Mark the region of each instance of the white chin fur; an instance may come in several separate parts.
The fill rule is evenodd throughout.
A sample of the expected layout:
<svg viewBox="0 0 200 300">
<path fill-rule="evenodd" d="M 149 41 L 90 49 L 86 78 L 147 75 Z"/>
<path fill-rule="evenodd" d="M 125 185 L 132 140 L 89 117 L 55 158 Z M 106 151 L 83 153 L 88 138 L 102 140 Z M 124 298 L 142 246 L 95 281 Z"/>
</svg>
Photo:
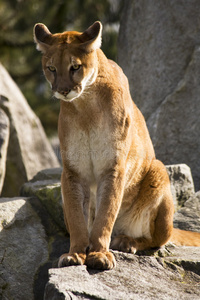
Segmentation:
<svg viewBox="0 0 200 300">
<path fill-rule="evenodd" d="M 79 94 L 74 91 L 70 91 L 68 95 L 66 97 L 59 93 L 60 92 L 55 92 L 54 96 L 58 99 L 68 102 L 70 102 L 74 100 L 75 99 L 81 95 Z"/>
</svg>

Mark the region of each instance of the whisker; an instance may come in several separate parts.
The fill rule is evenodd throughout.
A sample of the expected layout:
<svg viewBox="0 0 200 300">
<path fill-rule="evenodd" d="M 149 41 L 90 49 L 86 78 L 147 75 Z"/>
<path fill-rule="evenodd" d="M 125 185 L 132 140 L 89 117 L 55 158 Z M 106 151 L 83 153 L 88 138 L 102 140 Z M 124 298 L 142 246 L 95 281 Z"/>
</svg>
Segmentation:
<svg viewBox="0 0 200 300">
<path fill-rule="evenodd" d="M 51 97 L 52 102 L 55 102 L 59 100 L 55 97 L 54 93 Z"/>
</svg>

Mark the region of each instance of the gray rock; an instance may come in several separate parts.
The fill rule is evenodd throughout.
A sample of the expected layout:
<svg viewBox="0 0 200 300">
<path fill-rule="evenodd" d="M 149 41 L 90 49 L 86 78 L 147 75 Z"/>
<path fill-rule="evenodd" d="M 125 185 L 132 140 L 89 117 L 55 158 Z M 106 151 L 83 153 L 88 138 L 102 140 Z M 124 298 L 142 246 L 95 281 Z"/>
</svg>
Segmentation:
<svg viewBox="0 0 200 300">
<path fill-rule="evenodd" d="M 174 202 L 175 210 L 176 211 L 181 208 L 184 204 L 186 200 L 187 200 L 195 193 L 193 180 L 190 168 L 187 165 L 183 164 L 176 164 L 178 165 L 174 165 L 166 166 L 170 180 L 171 184 L 171 189 L 173 197 Z"/>
<path fill-rule="evenodd" d="M 4 182 L 4 180 L 6 169 L 7 149 L 9 138 L 9 120 L 4 111 L 0 109 L 0 195 L 1 193 Z"/>
<path fill-rule="evenodd" d="M 114 252 L 117 262 L 117 267 L 110 271 L 99 272 L 92 270 L 87 270 L 86 266 L 73 266 L 60 269 L 51 269 L 49 272 L 50 278 L 45 290 L 44 300 L 63 299 L 125 299 L 199 299 L 200 295 L 200 261 L 199 263 L 200 248 L 196 248 L 182 247 L 182 249 L 171 246 L 167 246 L 165 250 L 165 257 L 163 257 L 162 252 L 157 252 L 152 256 L 141 256 L 130 254 L 121 253 L 116 251 Z"/>
<path fill-rule="evenodd" d="M 0 239 L 1 243 L 0 252 L 0 299 L 5 300 L 10 299 L 21 300 L 34 299 L 34 283 L 39 267 L 45 263 L 48 259 L 48 245 L 44 228 L 41 223 L 41 221 L 31 206 L 28 198 L 0 198 Z"/>
<path fill-rule="evenodd" d="M 200 232 L 200 192 L 197 192 L 197 193 L 190 197 L 190 199 L 185 202 L 183 207 L 180 210 L 175 213 L 174 218 L 174 227 L 180 228 L 181 229 L 195 231 Z"/>
<path fill-rule="evenodd" d="M 199 20 L 200 8 L 198 0 L 186 1 L 182 0 L 178 1 L 159 1 L 151 0 L 146 2 L 128 0 L 124 2 L 120 28 L 118 54 L 119 62 L 129 79 L 130 87 L 133 99 L 144 115 L 156 150 L 157 157 L 166 164 L 179 163 L 185 163 L 192 169 L 195 186 L 197 190 L 200 188 L 200 161 L 198 155 L 200 151 L 200 141 L 199 137 L 200 125 L 200 107 L 199 103 L 200 87 L 200 25 Z"/>
<path fill-rule="evenodd" d="M 56 182 L 61 180 L 62 168 L 48 168 L 50 169 L 45 169 L 40 171 L 34 176 L 30 182 L 33 182 L 47 180 L 55 180 Z"/>
<path fill-rule="evenodd" d="M 60 165 L 47 138 L 39 120 L 29 106 L 26 100 L 3 66 L 0 63 L 0 108 L 2 108 L 9 118 L 10 122 L 10 138 L 8 147 L 5 182 L 2 193 L 2 195 L 11 196 L 19 195 L 19 189 L 23 183 L 32 178 L 41 169 L 53 167 L 59 167 Z"/>
<path fill-rule="evenodd" d="M 50 169 L 46 169 L 41 171 L 34 176 L 32 180 L 24 184 L 21 189 L 20 195 L 26 197 L 37 197 L 42 203 L 58 226 L 63 230 L 66 230 L 66 227 L 64 221 L 62 205 L 61 190 L 61 184 L 60 180 L 61 176 L 62 168 L 54 168 Z"/>
</svg>

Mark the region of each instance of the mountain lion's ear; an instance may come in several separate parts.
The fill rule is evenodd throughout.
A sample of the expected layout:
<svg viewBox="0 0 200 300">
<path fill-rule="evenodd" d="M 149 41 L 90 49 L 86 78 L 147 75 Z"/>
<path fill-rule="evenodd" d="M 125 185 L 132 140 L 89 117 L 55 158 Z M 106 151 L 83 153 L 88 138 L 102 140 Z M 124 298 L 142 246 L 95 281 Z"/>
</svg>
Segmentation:
<svg viewBox="0 0 200 300">
<path fill-rule="evenodd" d="M 97 21 L 92 25 L 84 32 L 79 36 L 79 39 L 83 42 L 80 47 L 88 52 L 90 52 L 96 50 L 101 47 L 102 31 L 102 26 L 101 22 Z"/>
<path fill-rule="evenodd" d="M 33 36 L 34 34 L 34 40 L 37 45 L 36 47 L 37 49 L 38 50 L 44 53 L 46 52 L 50 44 L 51 37 L 52 35 L 48 28 L 43 24 L 41 23 L 39 23 L 34 26 Z"/>
</svg>

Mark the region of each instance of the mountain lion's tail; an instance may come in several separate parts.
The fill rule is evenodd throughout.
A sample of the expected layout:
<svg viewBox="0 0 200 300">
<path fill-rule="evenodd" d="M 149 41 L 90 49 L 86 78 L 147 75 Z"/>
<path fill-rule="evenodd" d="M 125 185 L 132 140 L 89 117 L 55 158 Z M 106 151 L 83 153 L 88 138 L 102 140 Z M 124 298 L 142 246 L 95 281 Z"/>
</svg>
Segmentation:
<svg viewBox="0 0 200 300">
<path fill-rule="evenodd" d="M 187 231 L 174 228 L 173 227 L 172 235 L 170 239 L 170 241 L 174 243 L 175 245 L 180 246 L 195 246 L 200 247 L 200 233 L 196 232 Z"/>
</svg>

